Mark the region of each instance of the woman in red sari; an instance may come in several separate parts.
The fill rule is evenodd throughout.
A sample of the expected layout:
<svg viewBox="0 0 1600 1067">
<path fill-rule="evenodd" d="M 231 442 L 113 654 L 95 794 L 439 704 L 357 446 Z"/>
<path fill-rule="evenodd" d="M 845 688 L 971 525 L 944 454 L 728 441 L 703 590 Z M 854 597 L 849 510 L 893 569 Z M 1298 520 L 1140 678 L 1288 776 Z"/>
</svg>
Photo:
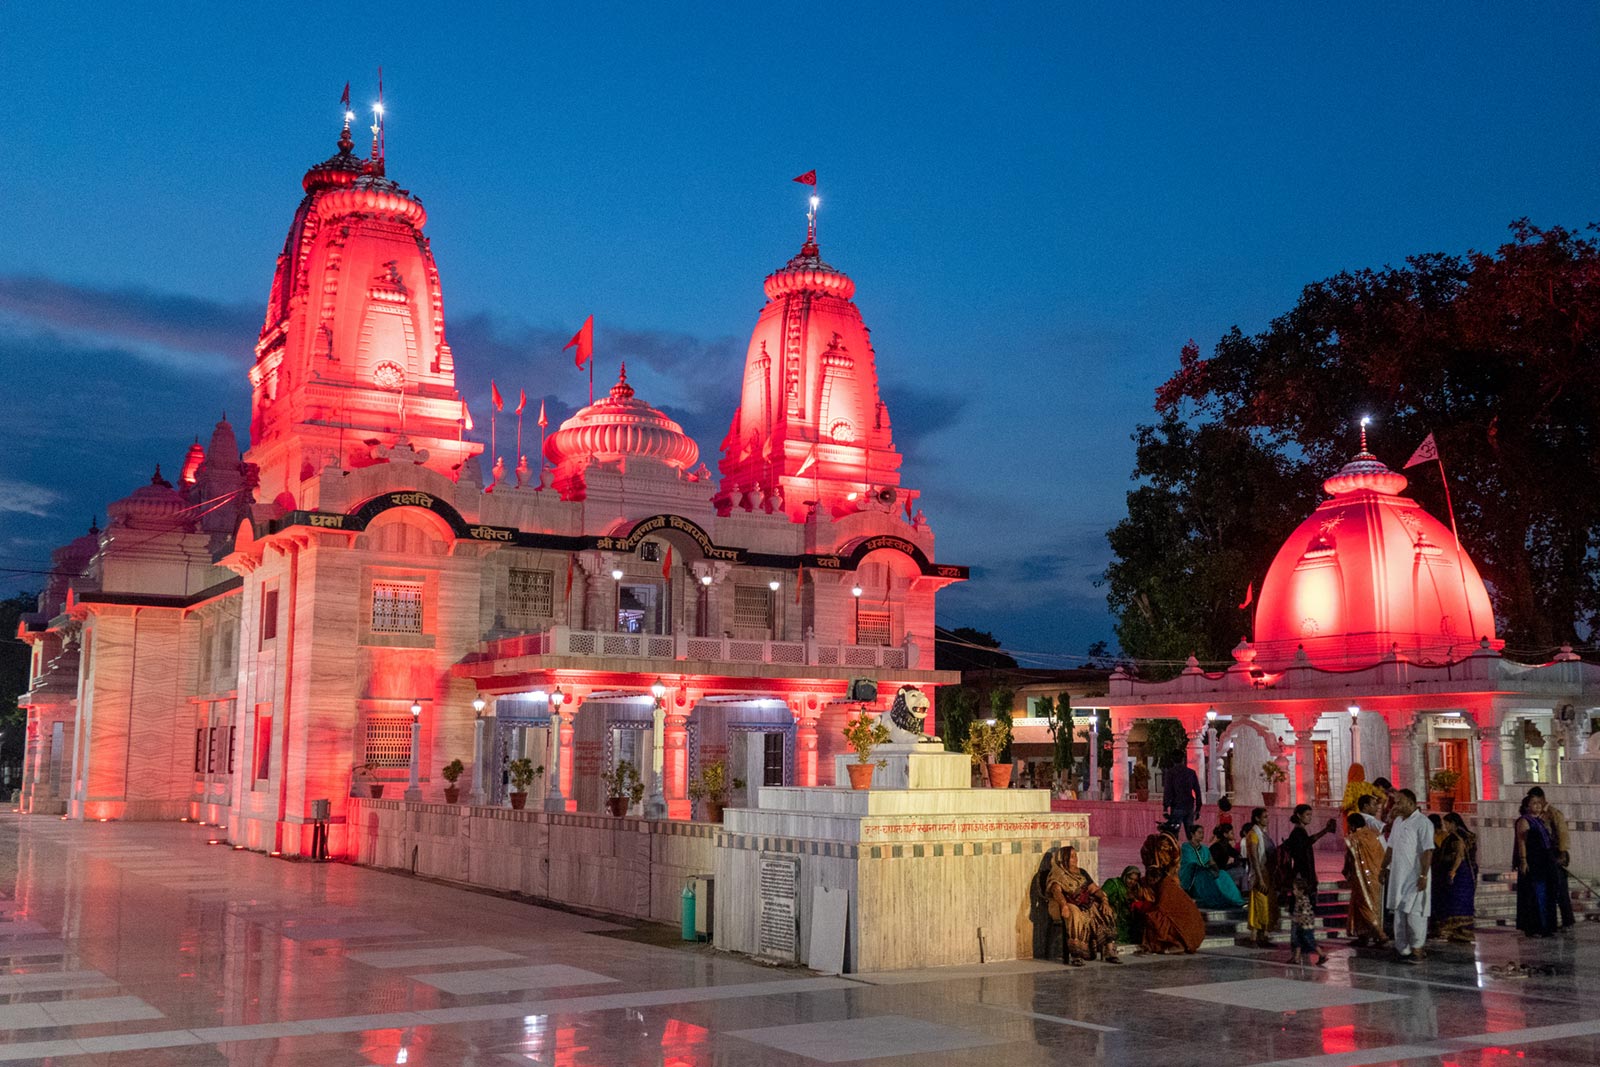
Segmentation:
<svg viewBox="0 0 1600 1067">
<path fill-rule="evenodd" d="M 1162 830 L 1148 837 L 1141 850 L 1141 858 L 1147 867 L 1144 892 L 1132 904 L 1144 920 L 1144 933 L 1140 951 L 1148 953 L 1195 953 L 1206 935 L 1204 920 L 1194 902 L 1182 888 L 1178 876 L 1181 852 L 1176 837 Z"/>
</svg>

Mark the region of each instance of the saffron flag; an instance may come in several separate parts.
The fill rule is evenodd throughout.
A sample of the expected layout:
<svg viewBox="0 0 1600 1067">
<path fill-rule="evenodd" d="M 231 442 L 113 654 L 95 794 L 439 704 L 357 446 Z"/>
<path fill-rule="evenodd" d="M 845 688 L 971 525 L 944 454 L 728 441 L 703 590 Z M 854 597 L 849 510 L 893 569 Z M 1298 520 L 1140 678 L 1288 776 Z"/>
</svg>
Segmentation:
<svg viewBox="0 0 1600 1067">
<path fill-rule="evenodd" d="M 474 430 L 474 423 L 469 409 L 463 404 L 465 430 L 469 432 Z"/>
<path fill-rule="evenodd" d="M 662 568 L 662 575 L 664 579 L 670 579 L 670 574 L 672 566 L 672 546 L 668 545 Z"/>
<path fill-rule="evenodd" d="M 592 358 L 593 340 L 593 316 L 590 315 L 579 330 L 567 344 L 563 347 L 563 351 L 576 347 L 576 366 L 581 369 Z"/>
<path fill-rule="evenodd" d="M 503 411 L 504 402 L 502 396 L 493 380 L 491 380 L 491 397 L 494 408 L 498 411 Z"/>
<path fill-rule="evenodd" d="M 545 402 L 542 397 L 538 421 L 538 426 L 542 429 L 548 426 L 548 421 L 546 415 Z"/>
<path fill-rule="evenodd" d="M 340 100 L 341 103 L 348 111 L 350 103 L 350 83 L 346 81 Z"/>
<path fill-rule="evenodd" d="M 817 173 L 814 168 L 805 173 L 794 178 L 794 182 L 815 187 L 817 183 Z"/>
<path fill-rule="evenodd" d="M 808 470 L 817 463 L 817 457 L 815 445 L 795 473 L 797 477 L 804 474 Z"/>
<path fill-rule="evenodd" d="M 1436 461 L 1440 459 L 1438 448 L 1433 434 L 1430 432 L 1405 465 L 1405 469 L 1429 461 Z"/>
<path fill-rule="evenodd" d="M 1242 610 L 1248 608 L 1253 602 L 1254 597 L 1253 586 L 1253 581 L 1247 586 L 1247 594 L 1245 600 L 1237 606 Z"/>
<path fill-rule="evenodd" d="M 526 397 L 525 390 L 519 390 L 519 402 L 515 411 L 516 415 L 521 416 L 525 410 L 526 402 Z"/>
</svg>

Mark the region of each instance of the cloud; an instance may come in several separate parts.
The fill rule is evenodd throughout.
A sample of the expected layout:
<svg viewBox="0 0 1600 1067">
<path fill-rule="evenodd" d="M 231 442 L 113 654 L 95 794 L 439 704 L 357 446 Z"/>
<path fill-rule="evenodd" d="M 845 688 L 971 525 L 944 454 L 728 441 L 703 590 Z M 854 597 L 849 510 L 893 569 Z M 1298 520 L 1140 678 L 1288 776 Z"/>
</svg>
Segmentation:
<svg viewBox="0 0 1600 1067">
<path fill-rule="evenodd" d="M 38 277 L 9 275 L 0 277 L 0 314 L 38 329 L 81 338 L 92 338 L 116 344 L 143 361 L 217 373 L 233 373 L 248 364 L 261 321 L 260 308 L 138 288 L 104 289 Z"/>
<path fill-rule="evenodd" d="M 54 506 L 62 500 L 62 495 L 55 490 L 6 477 L 0 475 L 0 511 L 44 518 L 52 516 Z"/>
</svg>

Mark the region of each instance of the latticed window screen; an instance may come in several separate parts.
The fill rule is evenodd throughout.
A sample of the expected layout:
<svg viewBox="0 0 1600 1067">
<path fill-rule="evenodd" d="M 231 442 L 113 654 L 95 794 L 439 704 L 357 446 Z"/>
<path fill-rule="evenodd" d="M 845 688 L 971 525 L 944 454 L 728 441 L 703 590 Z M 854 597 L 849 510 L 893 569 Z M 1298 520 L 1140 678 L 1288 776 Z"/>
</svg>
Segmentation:
<svg viewBox="0 0 1600 1067">
<path fill-rule="evenodd" d="M 887 645 L 892 644 L 891 616 L 889 612 L 861 610 L 859 614 L 857 630 L 857 645 Z"/>
<path fill-rule="evenodd" d="M 513 569 L 509 572 L 508 595 L 508 615 L 517 618 L 547 618 L 552 615 L 554 575 L 552 571 L 543 570 Z"/>
<path fill-rule="evenodd" d="M 379 768 L 405 768 L 409 766 L 411 739 L 411 718 L 375 717 L 367 719 L 364 756 L 366 763 Z"/>
<path fill-rule="evenodd" d="M 373 587 L 371 631 L 382 633 L 423 633 L 423 587 L 419 584 L 387 582 L 374 582 Z"/>
<path fill-rule="evenodd" d="M 734 622 L 735 628 L 750 629 L 765 629 L 771 626 L 772 612 L 772 591 L 761 586 L 735 586 Z"/>
</svg>

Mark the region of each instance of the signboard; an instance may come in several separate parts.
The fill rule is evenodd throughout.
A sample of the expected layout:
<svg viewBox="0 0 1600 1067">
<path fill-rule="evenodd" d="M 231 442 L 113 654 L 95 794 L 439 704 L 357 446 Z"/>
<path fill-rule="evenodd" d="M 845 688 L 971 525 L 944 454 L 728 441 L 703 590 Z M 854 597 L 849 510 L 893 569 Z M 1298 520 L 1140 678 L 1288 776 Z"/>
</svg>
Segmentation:
<svg viewBox="0 0 1600 1067">
<path fill-rule="evenodd" d="M 797 899 L 799 858 L 791 855 L 761 854 L 758 865 L 757 955 L 798 963 L 798 926 Z"/>
</svg>

